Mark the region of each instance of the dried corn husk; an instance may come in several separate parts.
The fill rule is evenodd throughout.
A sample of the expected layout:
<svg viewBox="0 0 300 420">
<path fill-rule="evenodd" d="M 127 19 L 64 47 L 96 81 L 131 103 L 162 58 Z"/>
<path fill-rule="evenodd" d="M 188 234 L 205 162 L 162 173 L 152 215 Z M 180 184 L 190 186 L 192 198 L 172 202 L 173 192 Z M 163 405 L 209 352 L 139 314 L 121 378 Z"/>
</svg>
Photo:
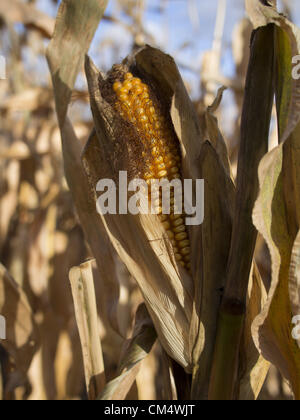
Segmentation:
<svg viewBox="0 0 300 420">
<path fill-rule="evenodd" d="M 205 178 L 207 190 L 205 205 L 205 220 L 202 226 L 189 228 L 192 245 L 192 277 L 178 267 L 172 255 L 172 248 L 156 216 L 150 215 L 106 215 L 101 218 L 112 243 L 123 261 L 139 285 L 161 342 L 166 352 L 189 372 L 194 371 L 198 378 L 196 395 L 200 398 L 206 398 L 212 351 L 215 338 L 218 309 L 221 299 L 221 290 L 224 285 L 225 273 L 230 243 L 233 212 L 232 205 L 235 192 L 225 144 L 218 130 L 217 123 L 213 116 L 213 112 L 221 100 L 220 94 L 207 114 L 207 126 L 202 128 L 191 104 L 176 66 L 172 58 L 151 47 L 146 47 L 124 62 L 124 66 L 141 74 L 155 86 L 157 92 L 161 92 L 161 97 L 169 106 L 171 118 L 181 147 L 183 171 L 183 178 L 197 179 Z M 100 179 L 106 178 L 115 179 L 118 166 L 110 157 L 116 155 L 114 149 L 118 141 L 118 115 L 102 97 L 98 80 L 104 78 L 91 61 L 87 57 L 86 68 L 96 133 L 91 136 L 83 154 L 83 162 L 96 200 L 95 186 Z M 252 394 L 253 377 L 250 373 L 259 357 L 255 348 L 251 348 L 253 358 L 246 356 L 246 360 L 251 360 L 252 365 L 246 368 L 245 382 L 253 399 L 256 397 L 264 379 L 267 369 L 262 370 L 258 368 L 260 374 L 259 385 L 255 384 Z M 212 143 L 204 141 L 204 131 L 210 135 Z M 258 289 L 262 286 L 258 281 Z M 249 289 L 251 295 L 252 283 Z"/>
</svg>

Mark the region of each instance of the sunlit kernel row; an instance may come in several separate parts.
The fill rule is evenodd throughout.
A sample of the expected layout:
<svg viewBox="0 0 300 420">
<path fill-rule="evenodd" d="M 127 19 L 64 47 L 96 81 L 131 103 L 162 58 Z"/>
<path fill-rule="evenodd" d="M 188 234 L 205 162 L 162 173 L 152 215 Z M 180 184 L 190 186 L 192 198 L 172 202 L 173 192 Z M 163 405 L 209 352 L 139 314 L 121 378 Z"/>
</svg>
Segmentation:
<svg viewBox="0 0 300 420">
<path fill-rule="evenodd" d="M 153 179 L 168 179 L 169 181 L 181 178 L 181 160 L 176 142 L 172 129 L 169 127 L 169 123 L 163 115 L 159 107 L 155 104 L 151 98 L 149 87 L 138 78 L 133 76 L 131 73 L 126 73 L 123 82 L 117 81 L 113 84 L 113 89 L 117 97 L 116 107 L 121 116 L 127 121 L 133 124 L 140 135 L 141 140 L 145 146 L 145 151 L 143 154 L 146 169 L 143 177 L 149 185 Z M 166 215 L 162 214 L 161 198 L 157 199 L 153 204 L 168 235 L 173 246 L 176 259 L 182 266 L 190 270 L 190 243 L 184 221 L 184 216 L 179 214 L 175 214 L 174 201 L 174 190 L 171 193 L 171 215 Z M 151 158 L 147 152 L 146 152 L 150 149 Z"/>
</svg>

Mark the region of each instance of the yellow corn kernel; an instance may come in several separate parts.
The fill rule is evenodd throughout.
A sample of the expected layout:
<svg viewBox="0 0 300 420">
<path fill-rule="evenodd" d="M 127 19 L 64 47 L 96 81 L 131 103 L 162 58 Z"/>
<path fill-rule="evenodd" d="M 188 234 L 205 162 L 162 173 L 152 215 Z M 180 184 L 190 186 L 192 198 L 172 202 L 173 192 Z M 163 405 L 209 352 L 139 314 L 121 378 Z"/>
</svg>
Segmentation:
<svg viewBox="0 0 300 420">
<path fill-rule="evenodd" d="M 171 226 L 169 222 L 167 221 L 163 222 L 162 224 L 165 229 L 166 230 L 170 230 L 171 228 Z"/>
<path fill-rule="evenodd" d="M 176 229 L 176 227 L 181 225 L 184 224 L 184 221 L 181 217 L 176 220 L 172 222 L 172 224 Z"/>
<path fill-rule="evenodd" d="M 186 232 L 183 232 L 175 235 L 175 239 L 178 241 L 181 241 L 187 239 L 188 236 Z"/>
<path fill-rule="evenodd" d="M 190 247 L 185 247 L 187 248 L 183 248 L 181 251 L 181 255 L 185 255 L 183 256 L 188 255 L 189 255 L 191 250 L 190 251 Z"/>
<path fill-rule="evenodd" d="M 167 230 L 167 233 L 169 237 L 169 239 L 174 239 L 175 235 L 174 234 L 171 230 Z"/>
<path fill-rule="evenodd" d="M 170 217 L 171 220 L 174 221 L 182 217 L 182 215 L 180 214 L 171 214 Z"/>
<path fill-rule="evenodd" d="M 157 173 L 159 179 L 160 179 L 167 176 L 168 174 L 169 173 L 165 170 L 160 171 L 158 174 Z"/>
<path fill-rule="evenodd" d="M 152 179 L 163 179 L 172 180 L 181 178 L 181 159 L 176 137 L 172 126 L 162 111 L 155 95 L 150 88 L 138 78 L 134 76 L 129 72 L 124 75 L 124 82 L 117 80 L 113 85 L 113 89 L 116 94 L 116 108 L 119 113 L 124 119 L 133 124 L 141 139 L 146 148 L 142 156 L 145 169 L 142 176 L 150 187 Z M 167 234 L 172 245 L 176 261 L 185 268 L 190 269 L 190 243 L 182 214 L 177 214 L 177 207 L 175 206 L 174 191 L 172 189 L 170 202 L 171 206 L 171 215 L 166 215 L 162 214 L 161 194 L 151 203 L 162 224 Z"/>
<path fill-rule="evenodd" d="M 123 86 L 121 82 L 120 81 L 116 81 L 113 85 L 113 88 L 115 92 L 118 92 L 122 87 Z"/>
<path fill-rule="evenodd" d="M 184 241 L 180 241 L 178 244 L 179 248 L 185 248 L 189 246 L 190 245 L 190 241 L 188 240 L 182 240 Z"/>
<path fill-rule="evenodd" d="M 141 83 L 140 79 L 138 78 L 134 78 L 134 76 L 131 80 L 132 84 L 135 85 L 140 85 Z"/>
<path fill-rule="evenodd" d="M 161 156 L 157 156 L 159 157 L 155 158 L 154 162 L 157 166 L 158 165 L 163 163 L 163 157 Z"/>
<path fill-rule="evenodd" d="M 173 232 L 177 234 L 178 233 L 180 233 L 185 232 L 186 228 L 184 224 L 183 224 L 179 226 L 178 226 L 175 228 L 173 228 Z"/>
<path fill-rule="evenodd" d="M 128 79 L 128 81 L 127 79 L 123 85 L 123 88 L 129 91 L 133 88 L 133 87 L 132 83 L 130 79 Z"/>
<path fill-rule="evenodd" d="M 134 85 L 133 88 L 133 93 L 137 95 L 141 95 L 144 91 L 142 87 L 143 86 L 138 85 Z"/>
</svg>

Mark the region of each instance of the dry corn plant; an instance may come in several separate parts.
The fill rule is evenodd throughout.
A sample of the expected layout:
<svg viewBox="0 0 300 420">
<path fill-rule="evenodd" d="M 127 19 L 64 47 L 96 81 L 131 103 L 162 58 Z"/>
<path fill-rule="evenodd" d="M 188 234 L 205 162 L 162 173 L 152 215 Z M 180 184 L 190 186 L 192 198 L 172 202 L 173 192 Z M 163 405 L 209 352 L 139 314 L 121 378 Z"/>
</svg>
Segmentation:
<svg viewBox="0 0 300 420">
<path fill-rule="evenodd" d="M 299 196 L 299 159 L 297 155 L 298 95 L 299 85 L 292 77 L 292 57 L 299 52 L 298 30 L 272 6 L 253 0 L 245 3 L 255 28 L 252 38 L 241 125 L 241 138 L 236 185 L 232 178 L 227 151 L 213 114 L 221 100 L 222 90 L 206 114 L 205 124 L 200 124 L 173 59 L 155 48 L 143 47 L 103 76 L 88 57 L 84 60 L 95 129 L 83 151 L 81 164 L 78 142 L 67 116 L 67 110 L 76 75 L 105 6 L 91 0 L 84 8 L 75 2 L 64 2 L 61 7 L 53 39 L 48 50 L 48 59 L 53 79 L 58 117 L 62 136 L 66 176 L 84 229 L 97 261 L 99 272 L 110 284 L 114 283 L 113 266 L 108 264 L 104 249 L 112 247 L 137 283 L 142 294 L 145 306 L 136 319 L 136 327 L 120 364 L 120 376 L 107 383 L 97 397 L 104 399 L 124 398 L 134 382 L 138 366 L 150 350 L 157 336 L 169 362 L 169 384 L 173 384 L 170 394 L 180 399 L 255 399 L 259 394 L 271 362 L 277 365 L 293 390 L 295 398 L 299 398 L 299 344 L 292 336 L 292 318 L 299 313 Z M 137 175 L 148 183 L 157 178 L 205 180 L 205 217 L 202 226 L 185 226 L 183 217 L 172 208 L 170 216 L 162 215 L 160 198 L 155 204 L 158 214 L 96 214 L 96 185 L 100 179 L 117 180 L 119 171 L 127 171 L 132 178 Z M 270 248 L 273 268 L 272 284 L 267 296 L 253 257 L 257 234 L 255 227 L 262 233 Z M 268 140 L 274 93 L 276 98 L 281 145 L 268 154 Z M 87 387 L 104 375 L 105 366 L 98 363 L 92 338 L 85 337 L 81 343 L 88 343 L 89 353 L 84 357 L 95 361 L 90 365 L 99 367 L 88 375 Z M 90 305 L 82 305 L 85 309 L 96 304 L 87 292 L 84 299 L 91 299 Z M 86 324 L 94 318 L 88 309 Z M 283 187 L 288 181 L 290 188 Z"/>
<path fill-rule="evenodd" d="M 7 338 L 0 345 L 0 399 L 52 399 L 85 397 L 104 400 L 160 398 L 171 400 L 255 400 L 259 397 L 271 363 L 277 367 L 296 399 L 300 399 L 300 340 L 297 322 L 300 315 L 300 231 L 299 78 L 295 77 L 295 57 L 300 54 L 300 30 L 277 11 L 275 1 L 246 0 L 246 8 L 254 29 L 250 38 L 250 22 L 244 22 L 247 31 L 241 35 L 243 45 L 250 44 L 250 52 L 236 59 L 239 82 L 235 90 L 237 103 L 241 103 L 240 142 L 236 179 L 216 116 L 221 105 L 224 88 L 220 88 L 209 108 L 202 105 L 200 117 L 192 102 L 173 58 L 154 47 L 141 45 L 142 20 L 134 1 L 128 2 L 128 12 L 133 13 L 139 26 L 134 35 L 133 53 L 105 74 L 98 70 L 87 53 L 107 5 L 108 0 L 63 0 L 60 5 L 53 36 L 46 52 L 54 89 L 17 89 L 26 83 L 21 77 L 16 80 L 15 94 L 0 107 L 5 113 L 3 132 L 8 134 L 12 108 L 19 107 L 35 112 L 42 107 L 49 116 L 53 93 L 61 138 L 61 147 L 51 138 L 55 128 L 45 122 L 47 135 L 51 140 L 49 150 L 40 146 L 39 135 L 45 131 L 33 117 L 33 128 L 21 122 L 12 129 L 13 138 L 32 138 L 6 145 L 0 156 L 6 171 L 1 186 L 0 250 L 6 249 L 5 267 L 0 264 L 0 312 L 7 320 Z M 177 211 L 174 188 L 171 194 L 171 212 L 164 215 L 161 194 L 154 199 L 144 193 L 157 214 L 100 214 L 97 209 L 99 180 L 114 180 L 119 192 L 119 172 L 126 171 L 130 180 L 138 178 L 150 186 L 154 180 L 204 180 L 204 219 L 202 225 L 190 226 L 185 223 L 186 215 Z M 0 12 L 9 24 L 20 21 L 46 38 L 51 38 L 54 21 L 35 9 L 34 5 L 12 0 L 6 9 L 0 0 Z M 77 76 L 84 64 L 93 124 L 72 124 L 68 115 Z M 265 242 L 270 250 L 272 270 L 270 285 L 261 274 L 255 251 Z M 278 146 L 270 150 L 269 137 L 274 97 L 278 124 Z M 87 244 L 86 249 L 81 231 L 71 215 L 69 191 Z M 20 214 L 12 235 L 9 221 L 18 207 Z M 146 392 L 146 377 L 150 377 L 149 383 L 159 382 L 150 394 Z M 243 100 L 240 95 L 247 61 L 248 67 Z M 68 192 L 59 165 L 62 154 Z M 31 160 L 42 162 L 40 171 L 35 170 Z M 70 288 L 64 281 L 69 270 Z M 85 379 L 86 394 L 81 390 Z"/>
</svg>

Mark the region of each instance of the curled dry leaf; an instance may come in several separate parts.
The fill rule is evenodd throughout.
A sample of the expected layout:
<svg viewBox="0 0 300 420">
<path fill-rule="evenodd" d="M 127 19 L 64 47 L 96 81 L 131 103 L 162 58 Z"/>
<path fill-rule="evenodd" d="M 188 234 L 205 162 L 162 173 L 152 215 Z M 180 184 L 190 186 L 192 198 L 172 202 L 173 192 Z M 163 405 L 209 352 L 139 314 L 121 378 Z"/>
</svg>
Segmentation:
<svg viewBox="0 0 300 420">
<path fill-rule="evenodd" d="M 277 26 L 277 51 L 281 48 L 289 49 L 288 55 L 279 55 L 277 63 L 277 87 L 289 85 L 289 92 L 286 92 L 287 96 L 281 98 L 281 109 L 278 118 L 280 118 L 280 141 L 285 141 L 297 126 L 300 118 L 300 103 L 299 99 L 300 93 L 300 79 L 293 77 L 292 68 L 292 58 L 300 54 L 300 29 L 285 17 L 277 12 L 276 7 L 270 7 L 262 4 L 261 0 L 246 0 L 246 6 L 248 14 L 255 28 L 273 23 Z"/>
<path fill-rule="evenodd" d="M 191 364 L 188 334 L 192 308 L 192 283 L 190 275 L 176 263 L 170 242 L 159 220 L 158 216 L 149 214 L 128 215 L 113 215 L 107 214 L 101 217 L 111 241 L 129 271 L 138 283 L 160 339 L 167 352 L 185 368 L 191 372 Z M 124 166 L 118 169 L 128 170 L 129 161 L 121 162 L 121 155 L 119 161 L 114 162 L 111 157 L 116 155 L 116 149 L 120 135 L 120 123 L 118 115 L 108 103 L 103 99 L 100 89 L 100 81 L 102 76 L 88 58 L 86 68 L 95 126 L 97 137 L 91 138 L 85 150 L 83 157 L 84 164 L 89 178 L 91 187 L 95 191 L 99 179 L 116 179 L 116 171 L 113 167 L 114 163 Z M 165 66 L 170 69 L 169 82 L 180 77 L 176 67 L 168 56 Z M 155 56 L 156 50 L 148 48 L 148 53 L 153 59 L 154 67 L 160 60 L 159 54 Z M 173 94 L 169 86 L 164 83 L 164 90 L 169 97 Z M 126 156 L 131 150 L 126 150 L 128 144 L 124 143 L 122 151 L 122 157 Z M 138 67 L 142 72 L 141 59 L 138 53 L 136 62 Z M 196 138 L 191 137 L 187 140 L 196 146 Z M 185 152 L 186 159 L 190 159 L 190 155 Z M 147 53 L 147 61 L 152 63 Z M 140 53 L 146 55 L 144 49 Z"/>
<path fill-rule="evenodd" d="M 300 229 L 299 231 L 294 244 L 292 253 L 291 260 L 289 276 L 289 291 L 291 303 L 293 317 L 296 317 L 297 320 L 299 316 L 300 300 Z M 294 337 L 298 344 L 299 349 L 300 347 L 300 337 L 297 338 L 297 333 Z"/>
<path fill-rule="evenodd" d="M 241 355 L 240 371 L 239 373 L 240 379 L 239 400 L 250 400 L 257 399 L 263 386 L 270 367 L 270 363 L 264 359 L 257 349 L 253 340 L 251 328 L 254 320 L 260 313 L 266 302 L 267 296 L 260 274 L 254 261 L 250 278 L 247 300 L 247 311 Z"/>
<path fill-rule="evenodd" d="M 47 58 L 51 73 L 53 83 L 57 114 L 61 130 L 66 120 L 67 111 L 71 98 L 74 85 L 85 55 L 89 47 L 107 5 L 107 0 L 88 0 L 84 2 L 70 1 L 61 1 L 56 22 L 54 34 L 47 50 Z"/>
<path fill-rule="evenodd" d="M 88 13 L 82 15 L 80 2 L 63 2 L 60 9 L 55 35 L 48 50 L 48 59 L 53 79 L 57 111 L 62 135 L 66 174 L 81 221 L 100 269 L 112 274 L 109 265 L 114 263 L 109 252 L 103 261 L 103 246 L 99 243 L 107 240 L 107 236 L 139 285 L 160 340 L 167 352 L 189 372 L 193 371 L 193 365 L 205 347 L 208 355 L 213 343 L 220 292 L 218 285 L 222 286 L 224 273 L 209 272 L 209 267 L 218 267 L 220 261 L 225 264 L 229 243 L 223 243 L 223 226 L 229 237 L 231 226 L 231 197 L 233 186 L 227 164 L 228 160 L 225 149 L 214 119 L 208 116 L 210 139 L 214 146 L 204 142 L 205 136 L 173 59 L 159 51 L 149 47 L 144 48 L 124 63 L 125 67 L 136 70 L 137 74 L 147 79 L 156 88 L 168 108 L 181 150 L 182 158 L 182 176 L 188 179 L 200 179 L 202 174 L 207 174 L 211 181 L 210 199 L 208 206 L 218 204 L 219 222 L 214 230 L 211 216 L 202 232 L 204 248 L 199 253 L 199 243 L 192 247 L 192 277 L 176 263 L 170 242 L 156 216 L 145 215 L 133 216 L 105 216 L 100 219 L 95 210 L 95 187 L 100 178 L 114 178 L 116 162 L 110 159 L 120 135 L 117 129 L 119 118 L 102 96 L 99 84 L 103 82 L 102 76 L 88 59 L 86 66 L 96 133 L 92 134 L 83 155 L 84 166 L 89 180 L 89 186 L 79 160 L 80 149 L 73 129 L 66 117 L 72 91 L 81 60 L 87 49 L 106 2 L 99 3 L 89 0 L 84 7 L 88 7 Z M 204 161 L 201 169 L 201 156 L 207 156 L 220 175 L 219 180 Z M 111 388 L 106 395 L 126 395 L 126 387 L 119 392 L 119 384 L 124 382 L 117 380 L 117 388 Z M 198 241 L 200 228 L 189 229 L 192 246 Z M 199 315 L 207 324 L 212 323 L 212 331 L 203 335 Z M 215 283 L 204 283 L 201 273 L 202 258 L 205 262 L 203 270 Z M 126 164 L 127 144 L 119 153 L 121 164 Z M 213 259 L 213 250 L 217 243 L 221 243 L 217 250 L 218 258 Z M 212 244 L 211 254 L 206 257 L 206 244 Z M 127 390 L 132 382 L 132 375 L 126 375 Z M 108 284 L 114 283 L 113 275 L 107 275 Z M 193 305 L 193 296 L 197 296 L 197 305 Z M 205 387 L 200 391 L 202 398 L 206 391 Z M 224 197 L 223 186 L 229 195 Z M 153 343 L 153 328 L 152 338 L 147 341 Z"/>
<path fill-rule="evenodd" d="M 156 215 L 102 215 L 101 217 L 115 249 L 139 285 L 144 297 L 147 308 L 155 326 L 159 339 L 167 353 L 189 372 L 193 372 L 195 386 L 193 392 L 195 398 L 207 398 L 207 389 L 216 330 L 218 309 L 221 301 L 221 290 L 224 285 L 226 268 L 230 244 L 235 188 L 230 176 L 230 168 L 225 143 L 221 137 L 213 114 L 214 108 L 209 109 L 207 115 L 209 124 L 206 129 L 211 138 L 212 143 L 204 141 L 203 129 L 194 113 L 193 106 L 188 97 L 176 66 L 172 58 L 153 48 L 145 47 L 125 61 L 121 68 L 143 76 L 154 87 L 156 92 L 161 92 L 160 101 L 166 101 L 181 149 L 183 162 L 182 171 L 184 178 L 197 179 L 204 178 L 206 183 L 205 204 L 205 217 L 203 225 L 190 228 L 192 256 L 192 278 L 175 263 L 169 242 Z M 122 142 L 122 157 L 116 152 L 120 138 L 124 133 L 120 132 L 120 118 L 113 107 L 106 101 L 100 86 L 104 86 L 110 75 L 106 80 L 89 59 L 86 60 L 86 69 L 96 134 L 90 138 L 83 155 L 84 165 L 96 198 L 95 188 L 99 180 L 106 178 L 115 179 L 117 170 L 126 170 L 129 163 L 123 158 L 131 153 L 129 142 Z M 255 362 L 262 363 L 256 348 L 247 347 L 253 353 L 245 358 L 250 361 L 245 370 L 245 386 L 249 395 L 256 397 L 265 378 L 267 368 L 261 369 Z M 261 283 L 257 280 L 255 292 L 250 296 L 263 295 L 260 291 Z M 219 94 L 214 105 L 216 106 L 221 99 Z M 252 372 L 257 369 L 257 378 Z M 250 330 L 246 331 L 249 339 Z"/>
<path fill-rule="evenodd" d="M 253 216 L 254 224 L 265 239 L 270 250 L 272 261 L 272 282 L 266 305 L 255 321 L 253 327 L 253 333 L 255 342 L 265 358 L 280 368 L 281 372 L 290 383 L 296 397 L 300 399 L 300 350 L 292 335 L 292 314 L 300 315 L 299 300 L 295 299 L 295 287 L 299 287 L 293 272 L 294 264 L 291 269 L 291 277 L 289 278 L 293 249 L 295 257 L 297 253 L 296 230 L 299 225 L 300 219 L 295 220 L 293 212 L 300 208 L 299 192 L 300 186 L 299 171 L 296 171 L 296 164 L 299 168 L 300 157 L 299 152 L 299 134 L 289 138 L 286 142 L 275 149 L 262 160 L 259 171 L 260 185 L 260 193 L 254 209 Z M 287 176 L 289 172 L 288 167 L 297 176 L 293 179 Z M 289 293 L 291 287 L 293 300 L 292 302 Z M 289 148 L 292 155 L 287 153 Z M 293 155 L 294 160 L 290 160 Z"/>
<path fill-rule="evenodd" d="M 84 363 L 87 392 L 90 400 L 95 400 L 103 389 L 105 384 L 105 375 L 103 357 L 101 343 L 99 336 L 98 315 L 96 300 L 92 267 L 92 260 L 71 269 L 69 275 L 74 303 L 76 318 L 80 336 Z"/>
<path fill-rule="evenodd" d="M 257 347 L 265 358 L 277 366 L 283 375 L 290 383 L 296 399 L 300 399 L 300 350 L 292 334 L 293 326 L 292 322 L 293 316 L 300 314 L 299 298 L 299 283 L 297 278 L 298 244 L 297 236 L 300 225 L 300 178 L 299 174 L 300 156 L 300 132 L 299 115 L 300 103 L 299 99 L 300 85 L 299 80 L 294 79 L 292 75 L 292 57 L 300 52 L 300 33 L 299 29 L 282 16 L 274 12 L 271 20 L 278 26 L 276 36 L 277 75 L 276 82 L 276 96 L 279 132 L 281 144 L 262 159 L 259 170 L 260 192 L 253 213 L 253 222 L 266 241 L 270 251 L 272 262 L 272 281 L 266 304 L 262 311 L 253 324 L 253 335 Z"/>
<path fill-rule="evenodd" d="M 99 397 L 100 400 L 121 400 L 125 399 L 133 384 L 140 369 L 142 361 L 145 359 L 150 352 L 156 340 L 157 336 L 150 317 L 144 304 L 141 304 L 137 311 L 134 329 L 132 338 L 125 343 L 124 348 L 124 353 L 119 368 L 119 376 L 118 376 L 107 384 Z"/>
<path fill-rule="evenodd" d="M 224 168 L 223 162 L 209 142 L 205 142 L 202 147 L 199 163 L 202 172 L 201 176 L 206 180 L 205 209 L 205 218 L 198 239 L 195 244 L 201 259 L 199 263 L 197 276 L 200 280 L 195 286 L 196 293 L 194 299 L 194 311 L 191 328 L 191 338 L 196 335 L 197 339 L 193 350 L 194 374 L 194 386 L 192 390 L 192 398 L 207 399 L 208 385 L 217 327 L 218 313 L 216 309 L 220 306 L 225 280 L 232 231 L 233 209 L 235 194 L 235 187 L 228 173 Z M 251 335 L 251 323 L 260 312 L 266 300 L 266 293 L 257 268 L 254 262 L 249 284 L 246 320 L 241 355 L 241 359 L 239 376 L 240 380 L 239 398 L 250 400 L 256 399 L 262 387 L 269 369 L 269 363 L 265 361 L 256 348 Z"/>
<path fill-rule="evenodd" d="M 93 37 L 106 7 L 107 0 L 87 0 L 83 3 L 75 1 L 63 1 L 60 6 L 54 35 L 47 51 L 47 56 L 53 83 L 57 114 L 61 132 L 65 174 L 83 230 L 92 252 L 97 262 L 98 268 L 104 282 L 110 321 L 115 329 L 119 330 L 116 314 L 116 306 L 119 294 L 119 285 L 114 266 L 114 254 L 108 241 L 106 233 L 96 211 L 95 205 L 81 162 L 81 147 L 72 125 L 67 117 L 67 112 L 76 78 Z"/>
<path fill-rule="evenodd" d="M 203 128 L 206 128 L 205 134 L 205 138 L 208 139 L 213 146 L 220 158 L 225 170 L 227 177 L 228 175 L 233 179 L 231 171 L 231 167 L 228 155 L 228 152 L 226 144 L 221 132 L 218 126 L 218 121 L 214 114 L 218 108 L 222 100 L 224 91 L 226 90 L 226 86 L 219 89 L 219 90 L 215 100 L 212 105 L 208 107 L 204 115 Z"/>
<path fill-rule="evenodd" d="M 232 230 L 233 206 L 235 194 L 235 188 L 224 168 L 222 160 L 217 154 L 211 143 L 207 141 L 203 144 L 198 164 L 201 171 L 201 176 L 205 181 L 205 218 L 192 245 L 199 257 L 197 263 L 195 281 L 194 311 L 192 319 L 190 335 L 191 345 L 193 345 L 194 378 L 195 389 L 193 389 L 193 398 L 207 399 L 209 380 L 217 327 L 218 313 L 222 297 L 222 291 L 225 285 L 225 280 Z"/>
<path fill-rule="evenodd" d="M 251 20 L 255 29 L 261 26 L 264 26 L 271 22 L 273 18 L 277 16 L 278 14 L 276 10 L 277 2 L 276 0 L 245 0 L 245 4 L 247 13 Z"/>
</svg>

